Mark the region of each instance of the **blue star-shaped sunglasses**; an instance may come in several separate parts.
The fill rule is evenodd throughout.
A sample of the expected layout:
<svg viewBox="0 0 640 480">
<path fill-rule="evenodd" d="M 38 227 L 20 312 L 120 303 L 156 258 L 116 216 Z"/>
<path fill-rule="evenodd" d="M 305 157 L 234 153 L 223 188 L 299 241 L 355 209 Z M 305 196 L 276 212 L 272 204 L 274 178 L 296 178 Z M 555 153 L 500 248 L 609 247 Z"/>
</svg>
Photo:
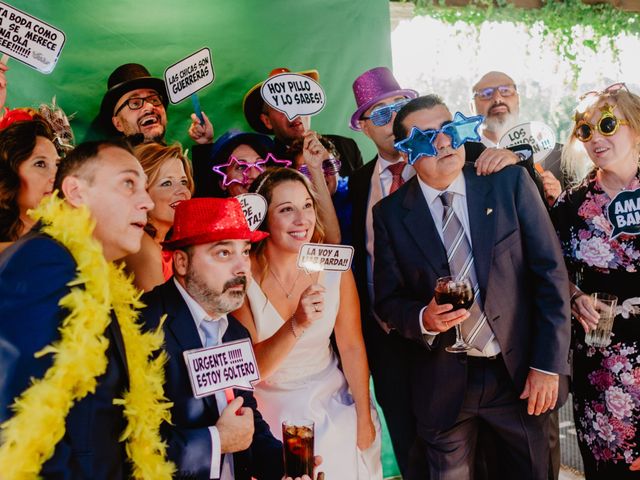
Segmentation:
<svg viewBox="0 0 640 480">
<path fill-rule="evenodd" d="M 461 112 L 456 112 L 452 121 L 444 125 L 438 130 L 433 129 L 423 130 L 413 127 L 408 138 L 394 144 L 396 149 L 408 155 L 408 164 L 413 165 L 421 156 L 437 156 L 437 150 L 433 143 L 439 133 L 443 133 L 447 135 L 451 138 L 451 144 L 454 149 L 458 148 L 467 141 L 480 141 L 481 137 L 477 130 L 485 118 L 481 115 L 466 117 Z"/>
</svg>

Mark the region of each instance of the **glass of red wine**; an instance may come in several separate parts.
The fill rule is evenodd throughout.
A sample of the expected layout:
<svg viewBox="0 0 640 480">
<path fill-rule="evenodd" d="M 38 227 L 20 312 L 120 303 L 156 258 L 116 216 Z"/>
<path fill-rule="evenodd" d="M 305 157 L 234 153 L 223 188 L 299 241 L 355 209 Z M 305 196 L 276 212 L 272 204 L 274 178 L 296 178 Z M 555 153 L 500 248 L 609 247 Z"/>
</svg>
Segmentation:
<svg viewBox="0 0 640 480">
<path fill-rule="evenodd" d="M 473 285 L 468 277 L 459 278 L 451 276 L 438 278 L 436 282 L 435 295 L 435 300 L 437 304 L 453 304 L 453 310 L 464 309 L 469 310 L 474 301 Z M 456 336 L 456 340 L 453 345 L 446 347 L 446 351 L 452 353 L 465 353 L 473 347 L 465 342 L 462 335 L 460 322 L 455 325 Z"/>
</svg>

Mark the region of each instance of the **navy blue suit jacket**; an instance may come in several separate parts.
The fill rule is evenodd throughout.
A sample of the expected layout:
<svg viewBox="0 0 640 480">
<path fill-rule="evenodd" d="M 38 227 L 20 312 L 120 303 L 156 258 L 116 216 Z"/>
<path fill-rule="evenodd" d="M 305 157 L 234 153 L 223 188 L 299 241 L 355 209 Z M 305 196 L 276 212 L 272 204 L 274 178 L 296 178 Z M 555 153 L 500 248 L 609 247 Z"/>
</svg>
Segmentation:
<svg viewBox="0 0 640 480">
<path fill-rule="evenodd" d="M 37 359 L 33 354 L 60 338 L 58 329 L 68 312 L 58 306 L 59 300 L 70 291 L 67 283 L 75 278 L 76 263 L 67 249 L 46 235 L 32 231 L 0 255 L 0 423 L 11 416 L 10 404 L 30 385 L 30 378 L 42 378 L 52 363 L 51 354 Z M 66 419 L 66 432 L 56 447 L 53 457 L 43 465 L 42 478 L 123 480 L 130 477 L 123 444 L 117 440 L 125 426 L 121 407 L 113 405 L 114 398 L 121 398 L 128 381 L 126 361 L 120 330 L 117 321 L 113 320 L 105 332 L 110 344 L 107 350 L 108 365 L 106 373 L 98 377 L 96 391 L 80 400 L 72 407 Z M 49 428 L 45 426 L 34 426 L 34 428 Z"/>
<path fill-rule="evenodd" d="M 546 210 L 530 178 L 522 168 L 510 167 L 490 176 L 477 176 L 471 166 L 464 166 L 466 193 L 475 266 L 486 315 L 499 343 L 506 366 L 518 395 L 522 390 L 530 367 L 561 374 L 561 404 L 566 396 L 566 377 L 569 373 L 568 357 L 570 334 L 568 280 L 558 240 Z M 431 346 L 423 339 L 418 320 L 421 309 L 430 302 L 434 292 L 436 279 L 450 274 L 446 254 L 416 177 L 374 207 L 375 255 L 374 279 L 377 313 L 391 323 L 406 337 L 414 340 L 422 347 L 415 358 L 412 383 L 414 410 L 418 419 L 418 429 L 446 429 L 453 424 L 461 408 L 466 386 L 466 355 L 446 353 L 444 347 L 454 342 L 454 328 L 438 336 Z"/>
<path fill-rule="evenodd" d="M 146 327 L 156 329 L 161 315 L 167 315 L 163 328 L 165 337 L 165 349 L 168 355 L 168 361 L 165 367 L 166 373 L 165 394 L 173 404 L 171 411 L 173 425 L 165 425 L 163 433 L 169 444 L 169 458 L 176 463 L 179 473 L 177 478 L 209 479 L 211 463 L 211 441 L 208 426 L 214 426 L 220 416 L 214 395 L 198 399 L 194 398 L 186 365 L 183 356 L 183 351 L 202 347 L 201 340 L 189 309 L 172 279 L 143 296 L 142 301 L 147 305 L 142 314 Z M 252 408 L 254 412 L 255 431 L 250 449 L 234 454 L 235 480 L 248 480 L 253 476 L 260 480 L 280 480 L 283 474 L 282 444 L 272 436 L 270 429 L 257 410 L 257 403 L 251 391 L 234 390 L 235 395 L 244 397 L 244 406 Z M 248 331 L 232 316 L 228 315 L 229 326 L 223 338 L 225 342 L 249 337 Z"/>
</svg>

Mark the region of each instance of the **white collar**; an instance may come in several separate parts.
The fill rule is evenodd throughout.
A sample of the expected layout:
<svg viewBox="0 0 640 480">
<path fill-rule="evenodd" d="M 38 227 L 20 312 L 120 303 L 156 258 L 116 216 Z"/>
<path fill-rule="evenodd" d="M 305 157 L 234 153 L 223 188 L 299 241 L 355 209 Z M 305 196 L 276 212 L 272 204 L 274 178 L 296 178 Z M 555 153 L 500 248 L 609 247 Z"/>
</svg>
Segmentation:
<svg viewBox="0 0 640 480">
<path fill-rule="evenodd" d="M 381 175 L 389 166 L 397 163 L 403 160 L 400 159 L 396 161 L 391 161 L 387 160 L 384 158 L 379 154 L 378 155 L 378 170 Z"/>
<path fill-rule="evenodd" d="M 416 175 L 418 182 L 424 196 L 429 206 L 430 205 L 436 200 L 437 200 L 440 194 L 446 191 L 452 192 L 463 197 L 463 199 L 466 195 L 466 183 L 462 170 L 459 174 L 449 186 L 443 190 L 438 190 L 428 185 L 421 179 L 419 175 Z"/>
</svg>

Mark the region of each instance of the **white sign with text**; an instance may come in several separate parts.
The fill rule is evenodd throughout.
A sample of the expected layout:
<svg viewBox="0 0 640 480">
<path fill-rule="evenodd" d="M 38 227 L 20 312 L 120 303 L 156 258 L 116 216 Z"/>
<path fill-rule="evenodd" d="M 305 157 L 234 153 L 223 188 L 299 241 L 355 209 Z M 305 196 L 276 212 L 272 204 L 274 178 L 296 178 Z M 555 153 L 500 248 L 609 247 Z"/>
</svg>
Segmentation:
<svg viewBox="0 0 640 480">
<path fill-rule="evenodd" d="M 273 108 L 285 114 L 290 121 L 299 116 L 310 116 L 318 113 L 325 107 L 325 94 L 321 86 L 313 79 L 304 75 L 292 73 L 283 73 L 268 78 L 263 84 L 261 88 L 261 96 L 266 103 Z"/>
<path fill-rule="evenodd" d="M 267 204 L 266 200 L 262 195 L 254 193 L 246 193 L 235 196 L 235 198 L 239 200 L 244 215 L 247 220 L 250 230 L 253 231 L 257 230 L 264 219 L 267 209 Z"/>
<path fill-rule="evenodd" d="M 189 375 L 193 393 L 195 398 L 205 397 L 228 388 L 236 388 L 246 390 L 253 390 L 253 384 L 260 380 L 257 363 L 250 338 L 237 341 L 229 342 L 216 346 L 190 350 L 183 352 Z"/>
<path fill-rule="evenodd" d="M 297 267 L 309 272 L 326 270 L 329 271 L 345 271 L 350 268 L 354 252 L 354 248 L 350 246 L 329 244 L 306 243 L 302 245 L 299 252 L 297 262 Z"/>
<path fill-rule="evenodd" d="M 164 77 L 170 102 L 176 104 L 214 82 L 215 74 L 210 50 L 205 47 L 174 64 L 166 69 L 164 73 Z"/>
<path fill-rule="evenodd" d="M 0 52 L 5 54 L 43 73 L 48 74 L 52 72 L 57 62 L 66 39 L 65 34 L 60 30 L 43 21 L 0 1 Z"/>
<path fill-rule="evenodd" d="M 542 162 L 551 152 L 555 148 L 556 142 L 556 137 L 551 127 L 541 122 L 533 121 L 518 125 L 508 130 L 501 138 L 498 144 L 500 148 L 507 148 L 523 144 L 529 144 L 533 151 L 533 161 L 536 163 Z"/>
</svg>

